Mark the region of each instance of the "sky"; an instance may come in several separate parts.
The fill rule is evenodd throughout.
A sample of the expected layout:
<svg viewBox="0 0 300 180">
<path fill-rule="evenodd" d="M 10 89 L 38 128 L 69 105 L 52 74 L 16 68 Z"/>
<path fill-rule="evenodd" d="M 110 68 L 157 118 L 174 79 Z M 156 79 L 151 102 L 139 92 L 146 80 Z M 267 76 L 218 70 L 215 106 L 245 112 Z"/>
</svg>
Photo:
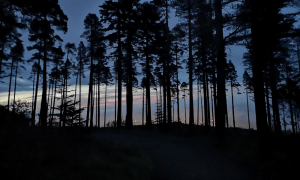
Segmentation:
<svg viewBox="0 0 300 180">
<path fill-rule="evenodd" d="M 86 42 L 85 39 L 79 37 L 84 32 L 84 19 L 88 13 L 95 13 L 100 19 L 99 7 L 105 0 L 59 0 L 59 3 L 63 11 L 68 17 L 68 31 L 65 35 L 63 32 L 56 31 L 57 34 L 61 36 L 64 41 L 62 45 L 68 42 L 73 43 L 78 46 L 80 41 Z M 246 95 L 243 87 L 241 87 L 239 91 L 243 94 L 238 94 L 234 91 L 235 110 L 236 122 L 237 127 L 247 128 L 247 116 Z M 28 101 L 31 101 L 32 95 L 32 81 L 27 79 L 29 78 L 32 64 L 25 63 L 27 69 L 21 72 L 22 79 L 18 78 L 18 82 L 16 98 Z M 241 82 L 243 73 L 245 69 L 242 62 L 243 53 L 247 51 L 243 46 L 226 46 L 227 59 L 232 61 L 236 68 L 238 76 L 238 81 Z M 133 116 L 134 124 L 141 124 L 142 115 L 142 91 L 137 89 L 134 93 L 134 99 Z M 107 116 L 107 120 L 113 120 L 115 115 L 114 98 L 115 98 L 114 91 L 115 86 L 109 86 L 108 89 Z M 6 83 L 0 85 L 0 103 L 5 104 L 7 103 L 8 91 L 8 83 L 6 78 Z M 256 129 L 255 120 L 255 110 L 253 101 L 249 101 L 250 109 L 251 128 Z M 84 78 L 82 83 L 87 84 L 82 87 L 83 93 L 82 98 L 83 100 L 82 105 L 87 104 L 88 85 L 88 78 Z M 229 89 L 227 92 L 229 123 L 232 127 L 232 114 L 230 88 L 226 87 Z M 153 89 L 151 92 L 152 114 L 153 120 L 155 116 L 156 104 L 156 93 Z M 171 10 L 169 24 L 171 30 L 179 20 L 175 15 L 174 10 Z M 179 71 L 179 78 L 180 82 L 188 81 L 188 75 L 185 67 Z M 101 88 L 101 117 L 102 125 L 103 127 L 104 97 L 104 85 Z M 196 94 L 197 85 L 194 85 L 194 108 L 195 117 L 197 117 L 197 106 L 198 102 Z M 123 87 L 123 99 L 122 116 L 126 117 L 126 105 L 125 107 L 126 99 L 126 91 Z M 184 122 L 184 102 L 182 98 L 180 98 L 180 117 L 182 122 Z M 28 41 L 28 32 L 24 31 L 22 33 L 22 40 L 24 41 L 25 47 L 31 45 Z M 31 57 L 31 53 L 26 51 L 25 55 L 25 59 L 29 59 Z M 74 85 L 70 87 L 75 90 L 75 77 L 69 82 Z M 187 98 L 186 100 L 187 110 L 187 119 L 189 110 L 188 107 L 189 103 Z M 175 104 L 175 119 L 177 122 L 177 107 Z M 41 96 L 41 89 L 39 92 L 38 101 Z M 230 32 L 224 31 L 224 36 Z M 83 112 L 83 117 L 85 117 L 86 111 Z M 75 56 L 70 58 L 75 60 Z M 38 110 L 39 108 L 40 102 L 38 102 Z M 180 97 L 183 96 L 181 92 Z M 202 116 L 200 112 L 200 117 Z"/>
</svg>

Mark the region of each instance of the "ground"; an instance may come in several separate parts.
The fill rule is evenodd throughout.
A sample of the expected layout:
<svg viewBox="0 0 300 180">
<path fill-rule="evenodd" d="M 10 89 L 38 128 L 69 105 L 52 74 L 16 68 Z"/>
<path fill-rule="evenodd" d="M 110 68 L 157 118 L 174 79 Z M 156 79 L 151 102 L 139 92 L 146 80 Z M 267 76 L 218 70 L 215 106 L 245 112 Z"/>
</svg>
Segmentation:
<svg viewBox="0 0 300 180">
<path fill-rule="evenodd" d="M 6 179 L 55 179 L 59 178 L 68 179 L 129 179 L 178 180 L 183 179 L 187 180 L 200 179 L 231 179 L 296 179 L 294 170 L 298 169 L 292 164 L 299 161 L 298 148 L 283 148 L 284 145 L 298 144 L 299 138 L 282 136 L 270 137 L 268 155 L 261 156 L 258 140 L 255 131 L 241 130 L 228 130 L 221 141 L 216 137 L 213 128 L 195 127 L 190 134 L 187 125 L 181 125 L 180 129 L 176 126 L 166 129 L 155 126 L 151 129 L 141 126 L 130 129 L 115 129 L 111 128 L 101 129 L 67 128 L 63 129 L 53 128 L 33 128 L 17 129 L 12 127 L 1 130 L 0 145 L 0 167 L 3 171 L 0 176 Z M 275 146 L 274 142 L 288 143 Z"/>
</svg>

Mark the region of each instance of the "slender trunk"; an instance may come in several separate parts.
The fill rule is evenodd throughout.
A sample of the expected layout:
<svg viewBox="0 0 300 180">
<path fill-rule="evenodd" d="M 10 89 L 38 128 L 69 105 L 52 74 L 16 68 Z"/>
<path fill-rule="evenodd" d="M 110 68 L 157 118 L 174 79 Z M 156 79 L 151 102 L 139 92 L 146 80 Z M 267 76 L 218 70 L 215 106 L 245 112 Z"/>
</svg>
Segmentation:
<svg viewBox="0 0 300 180">
<path fill-rule="evenodd" d="M 152 125 L 151 118 L 151 104 L 150 87 L 150 74 L 151 76 L 150 71 L 150 61 L 148 51 L 149 51 L 148 48 L 149 44 L 148 46 L 149 40 L 147 35 L 146 40 L 146 47 L 145 51 L 146 59 L 146 101 L 147 105 L 146 108 L 147 106 L 146 115 L 146 125 L 150 127 Z M 148 31 L 146 34 L 148 35 Z"/>
<path fill-rule="evenodd" d="M 234 108 L 234 103 L 233 90 L 233 85 L 231 80 L 231 90 L 232 104 L 232 113 L 233 119 L 233 123 L 234 129 L 236 126 L 235 125 L 235 121 Z"/>
<path fill-rule="evenodd" d="M 209 86 L 208 73 L 206 73 L 206 79 L 207 85 L 206 86 L 207 90 L 206 93 L 207 91 L 206 99 L 207 97 L 206 103 L 207 101 L 207 108 L 208 122 L 207 121 L 209 128 L 211 124 L 210 113 L 210 99 L 209 90 Z"/>
<path fill-rule="evenodd" d="M 143 88 L 143 99 L 142 104 L 143 102 L 142 109 L 142 125 L 144 125 L 144 86 Z"/>
<path fill-rule="evenodd" d="M 224 107 L 225 111 L 225 118 L 227 126 L 227 129 L 229 127 L 228 114 L 227 104 L 227 100 L 226 89 L 225 90 L 225 109 Z"/>
<path fill-rule="evenodd" d="M 118 58 L 117 62 L 118 66 L 118 112 L 117 123 L 117 127 L 119 128 L 121 127 L 122 109 L 122 78 L 123 74 L 122 69 L 122 57 L 121 40 L 121 18 L 120 11 L 119 9 L 117 14 L 118 18 L 117 28 L 118 44 L 117 50 L 118 54 Z M 117 1 L 120 2 L 120 0 Z"/>
<path fill-rule="evenodd" d="M 250 129 L 250 122 L 249 109 L 248 96 L 248 91 L 246 88 L 246 92 L 247 104 L 247 111 L 248 119 L 249 131 Z"/>
<path fill-rule="evenodd" d="M 13 64 L 14 60 L 12 58 L 11 67 L 10 77 L 9 84 L 8 99 L 8 109 L 9 111 L 10 104 L 10 100 L 11 86 L 13 71 Z"/>
<path fill-rule="evenodd" d="M 193 66 L 192 43 L 192 22 L 191 24 L 192 18 L 192 14 L 191 10 L 192 6 L 190 0 L 188 0 L 188 23 L 189 31 L 188 29 L 189 37 L 189 89 L 190 93 L 189 100 L 190 104 L 189 109 L 190 113 L 189 114 L 189 122 L 190 128 L 193 124 L 194 126 L 194 115 L 193 98 Z"/>
<path fill-rule="evenodd" d="M 283 108 L 282 109 L 283 115 L 283 119 L 285 134 L 286 132 L 286 126 L 285 113 L 285 107 L 284 102 L 282 104 Z"/>
<path fill-rule="evenodd" d="M 270 109 L 269 97 L 269 93 L 268 82 L 266 82 L 266 94 L 267 108 L 267 113 L 268 123 L 270 131 L 272 130 L 271 118 Z"/>
<path fill-rule="evenodd" d="M 159 111 L 158 105 L 159 106 L 158 92 L 157 85 L 156 87 L 156 97 L 157 103 L 156 101 L 157 111 L 156 110 L 157 114 L 155 115 L 157 115 L 157 119 L 156 123 L 158 123 L 158 119 L 159 115 L 158 117 Z"/>
<path fill-rule="evenodd" d="M 164 60 L 163 65 L 163 124 L 166 124 L 167 122 L 167 116 L 166 118 L 167 112 L 166 112 L 167 110 L 167 102 L 166 102 L 167 100 L 166 96 L 167 92 L 166 83 L 166 64 Z"/>
<path fill-rule="evenodd" d="M 295 133 L 295 126 L 294 117 L 293 108 L 293 104 L 290 93 L 289 91 L 289 107 L 290 111 L 291 121 L 292 131 L 294 135 Z"/>
<path fill-rule="evenodd" d="M 170 73 L 170 54 L 170 46 L 169 29 L 169 23 L 168 18 L 169 18 L 168 14 L 169 8 L 168 9 L 169 3 L 168 5 L 168 0 L 166 0 L 165 6 L 166 18 L 166 32 L 167 42 L 166 46 L 167 48 L 166 50 L 167 54 L 166 58 L 167 58 L 166 70 L 167 70 L 166 74 L 165 78 L 166 76 L 167 90 L 167 106 L 168 124 L 171 124 L 172 116 L 171 111 L 171 90 Z"/>
<path fill-rule="evenodd" d="M 96 118 L 95 124 L 96 122 L 95 126 L 98 127 L 98 82 L 99 81 L 95 82 L 94 88 L 95 98 L 96 103 L 95 101 L 96 106 L 95 113 L 95 120 Z"/>
<path fill-rule="evenodd" d="M 206 70 L 205 70 L 204 69 L 203 76 L 203 99 L 204 103 L 203 101 L 204 105 L 204 120 L 205 126 L 208 126 L 209 125 L 208 121 L 209 121 L 208 117 L 208 113 L 207 100 L 207 88 L 206 77 L 205 73 L 206 75 Z M 204 62 L 204 68 L 206 69 L 206 64 L 205 59 Z"/>
<path fill-rule="evenodd" d="M 36 110 L 37 102 L 38 88 L 39 84 L 40 68 L 40 57 L 38 60 L 38 65 L 37 76 L 36 85 L 35 96 L 34 105 L 34 109 L 32 113 L 33 120 L 32 118 L 31 122 L 31 125 L 34 126 L 35 126 L 35 122 Z M 39 58 L 41 55 L 41 51 L 39 51 Z M 41 47 L 41 42 L 40 45 Z"/>
<path fill-rule="evenodd" d="M 67 112 L 68 98 L 67 91 L 68 93 L 67 88 L 68 85 L 67 80 L 67 75 L 65 78 L 65 92 L 64 101 L 63 108 L 64 106 L 63 113 L 63 127 L 67 126 L 66 125 L 67 117 Z"/>
<path fill-rule="evenodd" d="M 46 39 L 44 39 L 44 43 L 43 45 L 44 51 L 43 74 L 43 79 L 42 96 L 41 105 L 40 120 L 41 126 L 46 127 L 47 125 L 47 108 L 48 110 L 47 101 L 47 69 L 47 52 Z"/>
<path fill-rule="evenodd" d="M 175 100 L 173 100 L 173 123 L 174 121 L 174 117 L 175 119 L 174 115 L 175 111 L 174 112 L 175 108 L 174 109 L 175 105 Z"/>
<path fill-rule="evenodd" d="M 91 88 L 91 102 L 90 109 L 91 107 L 90 112 L 91 114 L 90 115 L 91 119 L 90 117 L 90 127 L 92 128 L 94 125 L 94 118 L 93 120 L 94 116 L 94 99 L 95 101 L 93 88 L 95 85 L 94 81 L 95 82 L 94 78 L 93 80 L 92 78 L 93 86 Z"/>
<path fill-rule="evenodd" d="M 79 110 L 81 111 L 81 84 L 82 70 L 82 64 L 81 55 L 81 51 L 80 53 L 80 60 L 79 65 L 80 63 L 79 74 Z M 81 126 L 81 112 L 79 114 L 79 126 Z"/>
<path fill-rule="evenodd" d="M 19 61 L 17 61 L 16 66 L 15 77 L 14 92 L 13 107 L 13 111 L 11 112 L 15 113 L 15 99 L 17 84 L 17 79 L 18 69 L 18 65 Z"/>
<path fill-rule="evenodd" d="M 211 86 L 211 104 L 212 108 L 211 106 L 212 110 L 212 118 L 213 128 L 215 126 L 214 115 L 214 109 L 213 96 L 213 91 Z"/>
<path fill-rule="evenodd" d="M 200 85 L 200 89 L 201 103 L 201 108 L 202 122 L 202 126 L 204 123 L 204 119 L 203 106 L 203 100 L 202 102 L 203 97 L 201 91 L 201 83 Z"/>
<path fill-rule="evenodd" d="M 106 116 L 107 102 L 107 83 L 105 86 L 105 106 L 104 119 L 104 129 L 106 125 Z"/>
<path fill-rule="evenodd" d="M 199 124 L 199 107 L 200 103 L 199 94 L 199 89 L 200 89 L 199 85 L 199 81 L 198 80 L 197 87 L 197 100 L 198 98 L 197 102 L 198 100 L 197 106 L 198 104 L 197 109 L 197 127 Z"/>
<path fill-rule="evenodd" d="M 100 93 L 101 89 L 100 88 L 100 79 L 99 77 L 98 84 L 98 103 L 97 108 L 98 106 L 98 127 L 99 129 L 101 125 L 100 124 L 101 120 L 100 122 L 101 115 L 100 117 L 100 102 L 101 98 Z M 115 105 L 115 119 L 116 117 L 116 103 Z"/>
<path fill-rule="evenodd" d="M 56 95 L 57 84 L 57 80 L 55 80 L 54 94 L 53 100 L 54 98 L 53 102 L 52 111 L 51 124 L 53 121 L 53 119 L 55 107 Z"/>
<path fill-rule="evenodd" d="M 178 48 L 178 46 L 177 43 L 175 49 L 176 47 L 176 74 L 177 80 L 176 84 L 177 92 L 177 114 L 178 118 L 177 116 L 178 125 L 179 125 L 180 119 L 180 112 L 179 97 L 179 79 L 178 64 L 178 58 L 177 54 Z"/>
<path fill-rule="evenodd" d="M 186 123 L 186 100 L 185 89 L 184 92 L 184 101 L 185 115 L 185 125 Z"/>
<path fill-rule="evenodd" d="M 64 102 L 64 98 L 65 88 L 64 90 L 65 86 L 65 83 L 64 76 L 62 81 L 61 88 L 61 99 L 60 114 L 59 126 L 60 128 L 63 120 L 63 110 Z"/>
<path fill-rule="evenodd" d="M 77 90 L 78 78 L 79 74 L 77 71 L 76 80 L 75 90 L 74 103 L 74 112 L 76 109 L 76 102 L 77 94 Z M 74 121 L 74 116 L 72 118 Z M 77 117 L 76 115 L 75 117 Z"/>
<path fill-rule="evenodd" d="M 114 126 L 116 129 L 117 121 L 117 74 L 115 77 L 115 115 L 114 122 Z"/>
<path fill-rule="evenodd" d="M 35 77 L 36 73 L 34 71 L 33 78 L 33 87 L 32 91 L 33 89 L 32 100 L 32 108 L 31 121 L 35 118 L 33 117 L 35 117 L 33 113 L 34 109 L 34 93 L 35 85 L 34 87 L 35 81 Z M 31 126 L 33 126 L 33 123 L 31 122 Z"/>
<path fill-rule="evenodd" d="M 160 83 L 160 95 L 159 93 L 160 99 L 160 111 L 159 118 L 160 122 L 158 123 L 162 124 L 162 117 L 163 119 L 162 114 L 162 89 L 161 91 L 162 86 Z"/>
<path fill-rule="evenodd" d="M 52 90 L 51 96 L 50 111 L 49 116 L 51 116 L 49 119 L 49 127 L 52 127 L 52 118 L 53 108 L 52 110 L 53 105 L 54 91 L 54 81 L 52 85 L 52 88 L 51 92 Z"/>
<path fill-rule="evenodd" d="M 132 114 L 133 108 L 133 94 L 132 89 L 133 91 L 132 84 L 132 77 L 133 79 L 132 68 L 133 64 L 132 59 L 132 38 L 131 30 L 128 34 L 127 41 L 128 49 L 127 53 L 128 53 L 127 73 L 128 78 L 127 81 L 127 92 L 126 105 L 127 109 L 126 118 L 125 124 L 126 122 L 126 127 L 132 127 L 133 125 L 133 118 Z"/>
</svg>

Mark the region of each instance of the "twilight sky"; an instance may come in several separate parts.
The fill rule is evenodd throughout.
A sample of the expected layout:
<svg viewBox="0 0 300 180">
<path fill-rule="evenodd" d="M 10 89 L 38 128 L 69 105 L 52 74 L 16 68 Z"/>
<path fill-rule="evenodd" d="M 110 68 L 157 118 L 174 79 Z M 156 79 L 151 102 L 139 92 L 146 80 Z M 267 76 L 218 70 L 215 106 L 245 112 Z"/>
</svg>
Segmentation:
<svg viewBox="0 0 300 180">
<path fill-rule="evenodd" d="M 94 13 L 100 18 L 99 7 L 105 0 L 59 0 L 59 3 L 62 9 L 69 19 L 68 24 L 68 32 L 65 34 L 56 30 L 56 34 L 60 35 L 64 41 L 62 45 L 68 42 L 78 45 L 80 41 L 85 42 L 85 39 L 79 37 L 84 30 L 84 19 L 88 13 Z M 25 64 L 27 70 L 21 72 L 23 79 L 18 79 L 17 93 L 16 98 L 31 101 L 32 93 L 32 81 L 27 79 L 30 73 L 32 64 Z M 231 60 L 236 67 L 238 75 L 238 81 L 241 82 L 243 73 L 245 68 L 242 63 L 242 58 L 245 48 L 240 46 L 226 46 L 227 60 Z M 242 93 L 240 96 L 234 91 L 235 103 L 235 110 L 237 126 L 247 128 L 246 94 Z M 134 124 L 141 124 L 142 104 L 142 94 L 141 90 L 137 90 L 134 94 L 134 117 L 133 115 Z M 114 120 L 114 86 L 110 86 L 108 89 L 107 120 Z M 1 84 L 0 89 L 0 103 L 6 104 L 8 95 L 8 79 L 5 79 L 6 84 Z M 250 111 L 251 127 L 256 129 L 255 124 L 254 105 L 253 101 L 250 101 Z M 232 126 L 232 115 L 230 89 L 227 91 L 228 109 L 229 121 Z M 82 105 L 86 105 L 88 88 L 86 85 L 88 84 L 88 77 L 82 80 L 86 84 L 83 88 L 83 94 L 82 96 L 83 100 Z M 156 104 L 156 95 L 153 89 L 151 94 L 152 112 L 152 117 L 155 118 Z M 170 29 L 172 29 L 179 20 L 175 15 L 174 10 L 171 10 L 170 17 Z M 188 81 L 188 75 L 184 63 L 182 71 L 180 69 L 180 82 Z M 103 120 L 104 104 L 104 85 L 101 90 L 101 120 Z M 197 105 L 198 103 L 196 93 L 196 84 L 194 87 L 194 107 L 195 119 L 197 116 Z M 183 99 L 180 98 L 180 117 L 182 122 L 184 122 L 184 108 Z M 31 44 L 28 41 L 28 32 L 24 30 L 22 39 L 26 47 Z M 125 97 L 126 93 L 125 88 L 123 88 L 123 105 L 122 114 L 124 118 L 126 114 Z M 29 59 L 32 54 L 26 51 L 25 55 L 25 59 Z M 175 120 L 177 120 L 177 107 L 175 104 Z M 69 82 L 74 85 L 75 85 L 75 77 Z M 188 99 L 186 99 L 187 109 L 187 118 L 188 114 Z M 240 86 L 240 91 L 244 93 L 244 88 Z M 230 32 L 224 31 L 224 36 Z M 39 99 L 41 96 L 41 89 L 39 92 Z M 83 112 L 83 117 L 85 117 L 86 111 Z M 38 111 L 39 109 L 40 102 L 38 102 Z M 200 121 L 202 116 L 200 111 Z M 74 90 L 75 86 L 71 86 Z M 141 77 L 137 78 L 141 80 Z"/>
</svg>

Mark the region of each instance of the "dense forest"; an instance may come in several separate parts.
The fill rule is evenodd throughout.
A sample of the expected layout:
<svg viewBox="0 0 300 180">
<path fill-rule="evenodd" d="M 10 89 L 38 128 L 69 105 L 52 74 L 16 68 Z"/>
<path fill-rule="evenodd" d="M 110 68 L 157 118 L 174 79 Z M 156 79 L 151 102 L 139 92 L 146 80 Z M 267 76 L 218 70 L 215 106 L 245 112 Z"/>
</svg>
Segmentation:
<svg viewBox="0 0 300 180">
<path fill-rule="evenodd" d="M 222 132 L 229 124 L 227 101 L 232 104 L 232 120 L 235 129 L 234 102 L 234 89 L 245 88 L 248 111 L 248 122 L 250 127 L 248 98 L 250 94 L 254 94 L 257 133 L 262 134 L 273 132 L 280 134 L 290 128 L 293 134 L 300 132 L 300 31 L 297 27 L 300 15 L 300 3 L 296 0 L 156 0 L 149 1 L 129 0 L 107 0 L 99 6 L 99 14 L 88 14 L 83 22 L 84 30 L 81 36 L 87 43 L 81 42 L 77 45 L 73 43 L 67 43 L 62 47 L 63 38 L 56 34 L 59 30 L 66 34 L 68 18 L 64 13 L 57 0 L 36 1 L 32 0 L 0 0 L 0 80 L 7 79 L 9 85 L 6 109 L 14 113 L 31 113 L 30 126 L 55 126 L 62 127 L 69 126 L 100 127 L 100 115 L 104 115 L 104 126 L 112 126 L 118 128 L 122 126 L 133 127 L 133 94 L 135 89 L 143 89 L 143 125 L 150 127 L 155 123 L 168 126 L 175 122 L 188 124 L 191 129 L 194 125 L 214 126 L 218 132 Z M 26 62 L 32 64 L 31 74 L 26 76 L 32 80 L 32 103 L 16 101 L 17 83 Z M 241 60 L 245 66 L 242 82 L 238 82 L 236 68 L 226 54 L 226 47 L 231 45 L 244 46 L 247 50 Z M 115 121 L 110 124 L 106 120 L 107 87 L 112 85 L 115 87 Z M 89 78 L 87 104 L 82 103 L 82 78 Z M 170 10 L 174 10 L 180 21 L 173 29 L 169 28 Z M 126 117 L 122 119 L 122 87 L 126 87 Z M 100 112 L 100 89 L 105 86 L 105 112 Z M 185 66 L 189 77 L 183 82 L 179 82 L 179 69 Z M 22 32 L 29 32 L 28 40 L 32 45 L 25 47 L 21 39 Z M 39 89 L 42 89 L 41 105 L 38 118 L 36 118 Z M 156 109 L 151 108 L 151 92 L 156 91 Z M 25 48 L 33 53 L 31 59 L 24 59 Z M 179 110 L 180 106 L 185 108 L 185 119 L 180 119 Z M 70 79 L 76 79 L 75 90 L 70 88 Z M 231 100 L 226 97 L 228 84 L 231 90 Z M 188 117 L 186 117 L 186 98 L 189 99 Z M 179 105 L 179 98 L 184 98 L 184 105 Z M 86 118 L 81 114 L 86 109 Z M 151 116 L 154 110 L 156 117 Z M 197 117 L 193 117 L 196 111 Z"/>
</svg>

